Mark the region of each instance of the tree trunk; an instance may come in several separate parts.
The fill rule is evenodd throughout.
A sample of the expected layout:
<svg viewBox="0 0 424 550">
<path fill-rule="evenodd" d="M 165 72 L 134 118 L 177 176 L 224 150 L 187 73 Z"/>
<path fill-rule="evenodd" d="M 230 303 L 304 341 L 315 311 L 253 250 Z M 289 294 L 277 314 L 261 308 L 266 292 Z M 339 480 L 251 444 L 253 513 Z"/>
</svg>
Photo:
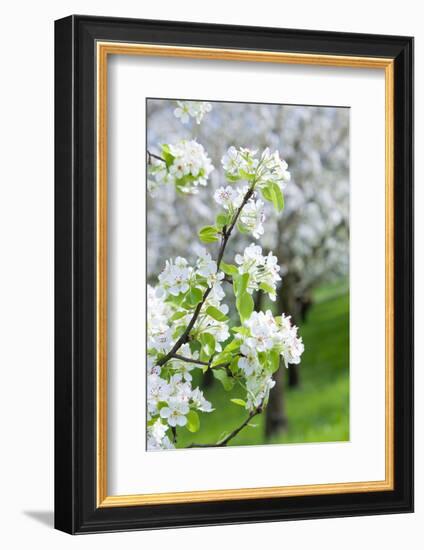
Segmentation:
<svg viewBox="0 0 424 550">
<path fill-rule="evenodd" d="M 293 285 L 290 280 L 290 275 L 285 278 L 283 285 L 278 293 L 277 300 L 277 313 L 279 314 L 283 313 L 291 316 L 292 323 L 298 325 L 301 318 L 301 310 L 300 303 L 296 298 L 292 289 Z M 289 365 L 288 370 L 288 388 L 294 388 L 300 386 L 300 378 L 298 365 Z"/>
<path fill-rule="evenodd" d="M 276 383 L 273 389 L 271 389 L 269 399 L 268 405 L 266 409 L 265 428 L 265 436 L 267 440 L 281 432 L 286 431 L 288 423 L 285 409 L 284 388 L 284 365 L 280 363 L 280 367 L 273 377 Z"/>
<path fill-rule="evenodd" d="M 210 388 L 213 384 L 214 380 L 215 380 L 211 369 L 209 368 L 204 374 L 202 378 L 202 388 Z"/>
<path fill-rule="evenodd" d="M 300 383 L 299 370 L 298 365 L 289 365 L 288 370 L 288 385 L 290 388 L 294 388 L 299 387 Z"/>
<path fill-rule="evenodd" d="M 283 293 L 282 302 L 283 306 L 284 306 L 282 310 L 286 315 L 290 315 L 292 323 L 298 325 L 301 320 L 301 316 L 302 314 L 300 305 L 300 301 L 296 298 L 293 291 L 290 291 L 290 287 L 288 285 L 283 288 L 282 295 Z M 298 365 L 289 365 L 288 370 L 288 388 L 295 388 L 300 386 L 300 374 L 299 370 Z"/>
<path fill-rule="evenodd" d="M 285 410 L 284 385 L 285 368 L 281 359 L 280 361 L 280 367 L 273 377 L 276 383 L 270 392 L 269 401 L 266 409 L 265 430 L 265 435 L 266 439 L 270 439 L 273 436 L 286 430 L 288 422 Z M 278 314 L 284 310 L 284 296 L 281 289 L 277 296 L 277 302 Z"/>
<path fill-rule="evenodd" d="M 264 293 L 261 291 L 257 291 L 254 295 L 254 310 L 258 312 L 259 311 L 261 311 L 263 300 Z"/>
<path fill-rule="evenodd" d="M 311 296 L 307 295 L 299 299 L 299 309 L 300 319 L 302 323 L 305 323 L 307 319 L 309 312 L 309 311 L 313 304 L 313 300 L 312 300 Z"/>
</svg>

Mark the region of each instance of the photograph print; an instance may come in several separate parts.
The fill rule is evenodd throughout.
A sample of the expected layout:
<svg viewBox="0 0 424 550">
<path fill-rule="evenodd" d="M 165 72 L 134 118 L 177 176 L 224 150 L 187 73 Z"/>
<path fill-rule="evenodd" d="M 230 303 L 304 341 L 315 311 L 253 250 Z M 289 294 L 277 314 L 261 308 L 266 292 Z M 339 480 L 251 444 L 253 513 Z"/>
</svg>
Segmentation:
<svg viewBox="0 0 424 550">
<path fill-rule="evenodd" d="M 150 98 L 146 100 L 147 226 L 147 298 L 146 403 L 147 427 L 145 437 L 148 451 L 274 444 L 322 443 L 349 440 L 349 107 L 267 104 Z"/>
</svg>

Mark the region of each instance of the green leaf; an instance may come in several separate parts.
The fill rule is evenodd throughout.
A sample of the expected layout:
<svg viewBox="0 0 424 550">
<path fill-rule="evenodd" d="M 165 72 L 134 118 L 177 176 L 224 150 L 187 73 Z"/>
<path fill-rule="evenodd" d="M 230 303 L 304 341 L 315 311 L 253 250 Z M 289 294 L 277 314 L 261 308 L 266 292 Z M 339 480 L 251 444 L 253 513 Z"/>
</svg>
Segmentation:
<svg viewBox="0 0 424 550">
<path fill-rule="evenodd" d="M 249 330 L 247 327 L 243 327 L 241 326 L 239 327 L 232 327 L 231 329 L 234 333 L 241 334 L 245 336 L 248 336 L 249 334 Z"/>
<path fill-rule="evenodd" d="M 272 198 L 271 191 L 269 186 L 268 186 L 261 188 L 262 195 L 264 199 L 270 202 L 272 202 Z"/>
<path fill-rule="evenodd" d="M 223 369 L 213 369 L 212 372 L 215 378 L 221 382 L 223 386 L 226 391 L 230 391 L 233 388 L 234 384 L 234 380 L 228 376 L 225 370 Z"/>
<path fill-rule="evenodd" d="M 263 367 L 267 366 L 268 362 L 268 356 L 267 352 L 258 352 L 258 358 L 260 363 Z"/>
<path fill-rule="evenodd" d="M 177 327 L 174 332 L 173 335 L 174 338 L 177 339 L 183 334 L 186 329 L 186 326 L 182 325 L 181 325 Z"/>
<path fill-rule="evenodd" d="M 272 295 L 275 295 L 276 293 L 275 289 L 271 286 L 266 283 L 261 283 L 259 286 L 260 289 Z"/>
<path fill-rule="evenodd" d="M 228 264 L 222 261 L 221 261 L 220 265 L 220 269 L 226 274 L 230 276 L 234 276 L 238 275 L 238 270 L 236 266 L 231 264 Z"/>
<path fill-rule="evenodd" d="M 202 228 L 201 228 L 199 232 L 199 237 L 202 242 L 207 243 L 218 241 L 217 232 L 217 230 L 215 226 L 206 226 Z"/>
<path fill-rule="evenodd" d="M 254 309 L 254 302 L 252 297 L 249 293 L 245 292 L 238 295 L 236 301 L 236 305 L 241 321 L 243 322 L 248 319 L 249 319 Z"/>
<path fill-rule="evenodd" d="M 272 186 L 272 190 L 271 193 L 272 197 L 272 201 L 276 210 L 280 213 L 284 208 L 284 197 L 282 192 L 278 184 L 274 183 Z"/>
<path fill-rule="evenodd" d="M 225 173 L 226 177 L 229 182 L 236 182 L 240 180 L 240 176 L 236 175 L 237 176 L 228 173 L 228 172 Z"/>
<path fill-rule="evenodd" d="M 237 228 L 240 233 L 244 234 L 248 234 L 250 233 L 249 229 L 246 228 L 243 224 L 239 223 L 237 223 Z"/>
<path fill-rule="evenodd" d="M 199 352 L 200 352 L 201 347 L 201 343 L 199 341 L 195 340 L 190 340 L 189 345 L 190 349 L 192 353 Z"/>
<path fill-rule="evenodd" d="M 239 172 L 241 177 L 246 180 L 249 181 L 253 181 L 254 177 L 255 179 L 255 174 L 251 174 L 247 172 L 242 169 L 240 169 Z"/>
<path fill-rule="evenodd" d="M 177 311 L 177 312 L 173 314 L 170 318 L 170 321 L 175 321 L 180 319 L 187 315 L 187 312 L 185 311 Z"/>
<path fill-rule="evenodd" d="M 238 398 L 234 398 L 229 400 L 231 401 L 231 402 L 237 405 L 244 407 L 246 406 L 246 402 L 243 400 Z"/>
<path fill-rule="evenodd" d="M 208 360 L 208 359 L 215 351 L 216 343 L 215 339 L 213 335 L 208 333 L 202 333 L 199 337 L 199 339 L 202 345 L 203 359 L 201 360 Z"/>
<path fill-rule="evenodd" d="M 168 144 L 163 144 L 162 147 L 162 156 L 166 163 L 166 166 L 169 168 L 170 165 L 172 165 L 175 158 L 170 152 Z"/>
<path fill-rule="evenodd" d="M 221 352 L 215 356 L 211 366 L 213 368 L 219 365 L 227 363 L 230 363 L 232 359 L 232 354 L 227 352 Z"/>
<path fill-rule="evenodd" d="M 200 426 L 200 421 L 199 416 L 196 411 L 192 410 L 191 409 L 187 415 L 187 422 L 186 426 L 189 431 L 193 433 L 197 432 L 199 430 Z"/>
<path fill-rule="evenodd" d="M 232 374 L 234 375 L 238 372 L 238 368 L 239 356 L 235 356 L 232 360 L 230 365 L 229 368 Z"/>
<path fill-rule="evenodd" d="M 229 218 L 228 214 L 220 213 L 219 213 L 216 218 L 216 226 L 220 229 L 221 229 L 228 224 Z"/>
<path fill-rule="evenodd" d="M 212 306 L 209 306 L 206 310 L 206 314 L 213 318 L 214 319 L 220 322 L 223 322 L 228 321 L 228 317 L 217 308 Z"/>
<path fill-rule="evenodd" d="M 180 306 L 184 300 L 186 296 L 186 293 L 180 293 L 180 294 L 176 296 L 169 294 L 165 300 L 168 303 L 170 303 L 176 306 Z"/>
<path fill-rule="evenodd" d="M 203 293 L 199 288 L 193 287 L 189 290 L 189 291 L 186 299 L 189 304 L 194 307 L 195 306 L 201 301 L 203 297 Z"/>
<path fill-rule="evenodd" d="M 280 364 L 280 356 L 277 350 L 271 350 L 268 354 L 268 362 L 270 370 L 272 374 L 276 372 L 279 368 Z"/>
<path fill-rule="evenodd" d="M 233 352 L 237 350 L 238 351 L 240 347 L 241 343 L 241 340 L 237 338 L 234 338 L 230 343 L 226 345 L 223 351 L 224 353 L 227 352 Z"/>
<path fill-rule="evenodd" d="M 265 199 L 273 203 L 275 209 L 279 212 L 283 210 L 284 206 L 284 197 L 280 187 L 277 182 L 269 182 L 267 186 L 262 189 L 262 194 Z"/>
<path fill-rule="evenodd" d="M 234 275 L 233 280 L 233 284 L 234 292 L 236 297 L 246 292 L 249 283 L 249 279 L 250 277 L 248 273 L 243 273 L 245 274 L 240 274 Z"/>
</svg>

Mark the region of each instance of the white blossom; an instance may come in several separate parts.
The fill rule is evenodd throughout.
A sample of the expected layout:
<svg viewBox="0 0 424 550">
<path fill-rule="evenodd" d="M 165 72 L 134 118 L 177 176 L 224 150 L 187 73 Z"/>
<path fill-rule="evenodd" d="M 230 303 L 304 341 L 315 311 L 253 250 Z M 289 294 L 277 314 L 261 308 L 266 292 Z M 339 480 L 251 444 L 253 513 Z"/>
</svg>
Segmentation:
<svg viewBox="0 0 424 550">
<path fill-rule="evenodd" d="M 222 271 L 212 274 L 208 278 L 208 284 L 211 288 L 211 291 L 209 295 L 209 301 L 212 303 L 219 303 L 225 297 L 225 293 L 222 286 L 222 282 L 225 276 Z"/>
<path fill-rule="evenodd" d="M 276 325 L 272 316 L 272 313 L 268 310 L 266 313 L 262 312 L 253 312 L 248 320 L 243 324 L 250 329 L 250 336 L 246 341 L 249 346 L 254 348 L 258 351 L 266 351 L 272 349 L 274 346 L 274 335 L 277 329 Z"/>
<path fill-rule="evenodd" d="M 180 119 L 183 124 L 188 124 L 190 117 L 195 119 L 197 124 L 200 124 L 205 114 L 211 111 L 212 107 L 211 103 L 207 102 L 195 101 L 177 101 L 178 106 L 174 111 L 174 116 L 179 119 Z"/>
<path fill-rule="evenodd" d="M 243 345 L 260 352 L 273 349 L 277 350 L 283 358 L 287 366 L 290 364 L 298 364 L 304 349 L 302 338 L 298 336 L 298 328 L 291 324 L 290 317 L 283 314 L 275 319 L 271 311 L 267 310 L 266 312 L 252 312 L 250 318 L 244 322 L 244 326 L 249 329 L 248 334 L 238 335 L 239 338 L 243 339 Z M 247 348 L 240 347 L 241 352 L 247 356 Z"/>
<path fill-rule="evenodd" d="M 275 301 L 276 293 L 276 285 L 281 279 L 279 274 L 280 270 L 277 257 L 270 251 L 267 256 L 262 256 L 262 247 L 253 243 L 244 249 L 243 255 L 239 254 L 235 255 L 235 260 L 239 267 L 239 274 L 249 273 L 249 283 L 248 290 L 251 294 L 255 290 L 259 290 L 261 283 L 263 289 L 267 292 L 271 300 Z"/>
<path fill-rule="evenodd" d="M 256 349 L 246 343 L 245 343 L 240 346 L 240 352 L 243 354 L 240 358 L 238 362 L 238 367 L 242 369 L 247 377 L 255 372 L 260 368 L 260 365 Z"/>
<path fill-rule="evenodd" d="M 246 179 L 245 176 L 254 174 L 258 165 L 258 161 L 255 157 L 257 151 L 251 150 L 247 148 L 243 148 L 237 149 L 233 146 L 231 146 L 222 158 L 222 164 L 227 175 L 239 179 Z"/>
<path fill-rule="evenodd" d="M 162 407 L 160 411 L 160 417 L 166 420 L 170 427 L 182 426 L 186 425 L 187 421 L 186 415 L 188 414 L 189 410 L 189 405 L 186 401 L 179 399 L 176 397 L 171 397 L 168 402 L 168 406 Z"/>
<path fill-rule="evenodd" d="M 206 251 L 203 247 L 199 247 L 198 252 L 198 258 L 196 263 L 197 273 L 208 280 L 208 285 L 211 286 L 210 281 L 212 281 L 211 278 L 215 276 L 217 271 L 217 264 L 212 258 L 209 252 Z"/>
<path fill-rule="evenodd" d="M 262 375 L 249 377 L 246 382 L 247 398 L 246 407 L 250 410 L 265 406 L 269 397 L 270 390 L 275 386 L 275 382 L 270 374 L 263 373 Z"/>
<path fill-rule="evenodd" d="M 187 382 L 191 382 L 192 378 L 191 371 L 200 366 L 195 363 L 190 363 L 192 362 L 176 359 L 172 361 L 172 366 L 177 372 L 178 378 L 178 382 L 180 381 L 180 377 Z M 197 359 L 198 355 L 198 351 L 192 354 L 190 348 L 188 344 L 183 344 L 179 351 L 179 355 L 180 355 L 187 359 Z M 185 389 L 181 392 L 181 385 L 180 388 L 176 387 L 176 393 L 178 393 L 185 398 L 187 397 L 187 392 L 191 392 L 191 386 L 190 388 L 186 385 Z"/>
<path fill-rule="evenodd" d="M 148 410 L 151 415 L 157 414 L 158 409 L 157 409 L 159 402 L 166 402 L 170 396 L 171 390 L 169 385 L 166 380 L 157 375 L 149 375 L 147 381 L 147 400 Z"/>
<path fill-rule="evenodd" d="M 265 220 L 264 203 L 263 201 L 259 199 L 255 201 L 254 199 L 249 199 L 249 200 L 242 210 L 239 218 L 241 223 L 245 229 L 252 233 L 255 238 L 259 238 L 264 233 L 264 229 L 263 224 Z"/>
<path fill-rule="evenodd" d="M 287 162 L 281 159 L 278 151 L 271 153 L 268 147 L 265 149 L 260 158 L 256 158 L 257 151 L 244 148 L 237 149 L 232 145 L 223 157 L 221 162 L 228 178 L 232 181 L 239 179 L 243 180 L 248 179 L 254 182 L 255 186 L 259 188 L 273 182 L 278 184 L 281 189 L 284 189 L 285 185 L 290 179 L 290 175 Z"/>
<path fill-rule="evenodd" d="M 168 320 L 171 313 L 168 306 L 158 294 L 158 290 L 148 285 L 147 290 L 147 342 L 148 352 L 167 352 L 173 344 L 172 331 L 168 324 Z M 149 372 L 153 374 L 160 374 L 160 368 L 154 365 L 153 360 L 149 356 L 147 367 Z"/>
<path fill-rule="evenodd" d="M 214 410 L 211 403 L 205 399 L 203 393 L 199 388 L 195 388 L 192 392 L 191 394 L 191 398 L 194 406 L 200 411 L 205 412 L 211 412 Z"/>
<path fill-rule="evenodd" d="M 158 277 L 162 289 L 174 296 L 177 296 L 181 293 L 187 292 L 189 288 L 189 282 L 192 272 L 192 268 L 189 267 L 186 259 L 181 257 L 177 257 L 174 262 L 172 259 L 166 261 L 166 266 L 164 270 Z"/>
<path fill-rule="evenodd" d="M 160 419 L 157 419 L 148 429 L 148 434 L 156 443 L 160 445 L 165 435 L 168 428 L 168 426 L 162 423 Z"/>
<path fill-rule="evenodd" d="M 172 346 L 173 342 L 172 333 L 172 329 L 169 327 L 164 327 L 154 332 L 149 339 L 148 347 L 154 349 L 159 352 L 167 352 Z"/>
<path fill-rule="evenodd" d="M 290 172 L 288 170 L 288 165 L 286 161 L 280 158 L 278 151 L 271 153 L 268 147 L 262 153 L 258 171 L 259 185 L 262 185 L 268 181 L 272 181 L 278 184 L 282 190 L 285 188 L 285 184 L 289 182 L 291 178 Z"/>
<path fill-rule="evenodd" d="M 281 343 L 281 354 L 284 359 L 286 366 L 290 364 L 299 364 L 304 350 L 304 345 L 301 337 L 298 336 L 298 328 L 294 325 L 291 324 L 290 317 L 283 314 L 277 322 L 277 325 L 279 329 L 278 337 Z"/>
<path fill-rule="evenodd" d="M 162 145 L 162 149 L 163 153 L 166 158 L 161 161 L 155 159 L 155 163 L 149 166 L 148 190 L 154 192 L 158 186 L 165 184 L 174 184 L 179 191 L 183 193 L 197 193 L 197 186 L 206 186 L 210 174 L 214 168 L 207 154 L 202 145 L 195 140 L 182 140 L 174 144 L 168 144 Z"/>
<path fill-rule="evenodd" d="M 216 203 L 222 206 L 226 210 L 232 211 L 240 206 L 242 198 L 238 192 L 232 186 L 228 186 L 226 187 L 221 187 L 215 191 L 214 195 L 214 199 Z"/>
</svg>

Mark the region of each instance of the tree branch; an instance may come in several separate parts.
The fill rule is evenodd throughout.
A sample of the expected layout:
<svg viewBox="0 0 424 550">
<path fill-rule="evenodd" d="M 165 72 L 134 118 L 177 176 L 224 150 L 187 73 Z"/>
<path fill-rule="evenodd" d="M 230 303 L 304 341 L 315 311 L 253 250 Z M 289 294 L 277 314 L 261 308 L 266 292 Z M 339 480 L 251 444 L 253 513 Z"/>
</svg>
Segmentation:
<svg viewBox="0 0 424 550">
<path fill-rule="evenodd" d="M 235 215 L 227 230 L 224 226 L 223 232 L 223 236 L 217 260 L 217 271 L 218 271 L 224 254 L 227 243 L 231 235 L 233 229 L 237 222 L 241 212 L 244 207 L 253 194 L 254 189 L 254 185 L 253 183 L 247 192 L 244 197 L 242 202 Z"/>
<path fill-rule="evenodd" d="M 173 359 L 175 359 L 189 363 L 196 364 L 202 366 L 210 366 L 212 362 L 212 358 L 207 362 L 183 356 L 176 353 L 175 355 L 174 353 Z M 214 366 L 214 368 L 223 368 L 227 369 L 230 365 L 229 361 L 224 363 L 221 363 Z M 229 370 L 230 374 L 232 373 Z"/>
<path fill-rule="evenodd" d="M 193 358 L 189 358 L 175 353 L 173 358 L 178 359 L 178 360 L 199 365 L 204 366 L 209 366 L 209 363 L 207 362 L 198 360 Z"/>
<path fill-rule="evenodd" d="M 197 319 L 204 304 L 212 289 L 212 287 L 208 287 L 205 292 L 201 300 L 196 307 L 192 317 L 184 332 L 176 342 L 170 351 L 161 359 L 157 363 L 158 366 L 162 366 L 168 361 L 173 358 L 181 346 L 186 342 L 191 331 Z M 223 234 L 217 260 L 217 273 L 219 270 L 220 266 L 229 238 L 242 210 L 253 194 L 254 188 L 254 182 L 246 193 L 241 204 L 236 213 L 228 229 L 223 228 Z"/>
<path fill-rule="evenodd" d="M 249 416 L 244 420 L 242 424 L 235 429 L 229 434 L 217 443 L 213 444 L 191 444 L 186 448 L 196 448 L 217 447 L 223 447 L 227 445 L 229 441 L 230 441 L 236 436 L 237 436 L 240 431 L 246 427 L 252 418 L 259 414 L 263 411 L 262 404 L 258 407 L 250 412 Z"/>
<path fill-rule="evenodd" d="M 166 163 L 165 159 L 157 155 L 152 153 L 148 150 L 147 149 L 148 161 L 149 165 L 151 162 L 151 158 L 154 158 L 165 163 Z"/>
</svg>

